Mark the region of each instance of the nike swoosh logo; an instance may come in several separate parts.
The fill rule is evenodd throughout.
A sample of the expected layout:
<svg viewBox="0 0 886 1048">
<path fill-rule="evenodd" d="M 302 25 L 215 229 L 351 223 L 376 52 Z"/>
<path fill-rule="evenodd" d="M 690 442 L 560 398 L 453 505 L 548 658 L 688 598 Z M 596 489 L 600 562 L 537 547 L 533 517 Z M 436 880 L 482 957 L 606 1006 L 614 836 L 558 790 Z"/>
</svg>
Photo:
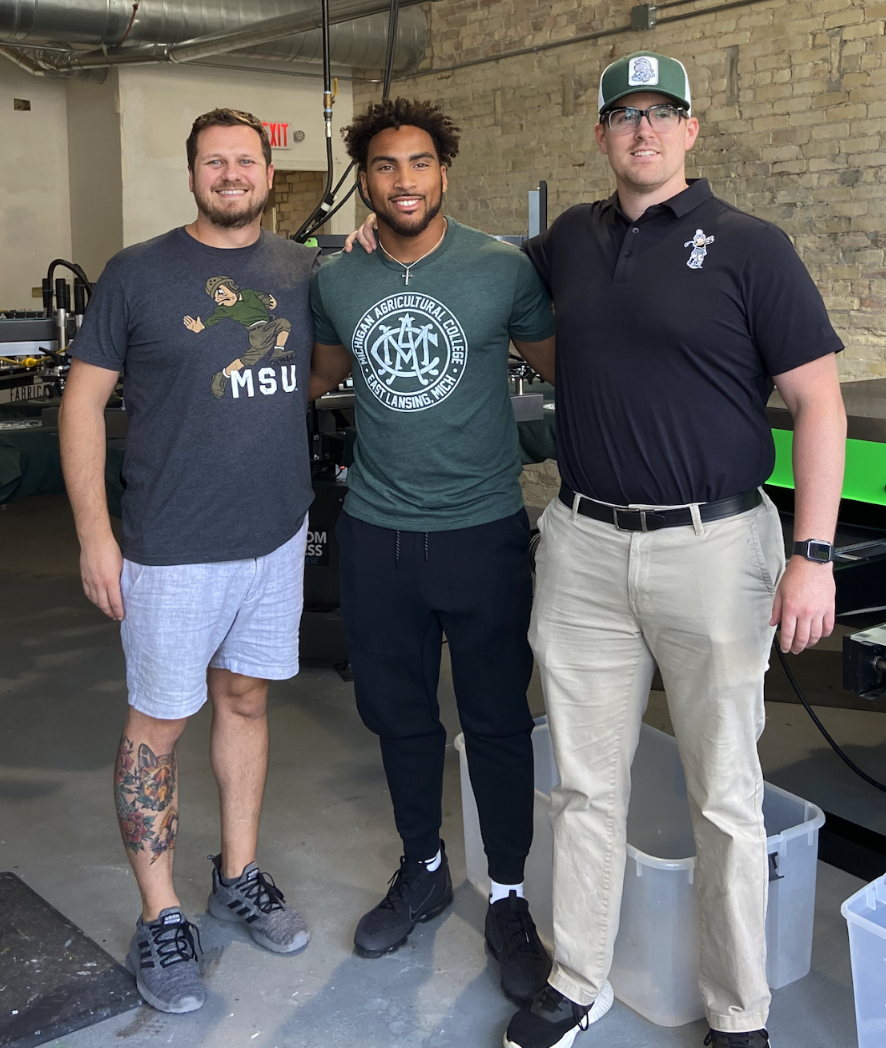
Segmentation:
<svg viewBox="0 0 886 1048">
<path fill-rule="evenodd" d="M 432 887 L 426 897 L 416 909 L 410 903 L 409 910 L 409 915 L 410 921 L 415 921 L 420 914 L 433 895 L 436 887 Z"/>
</svg>

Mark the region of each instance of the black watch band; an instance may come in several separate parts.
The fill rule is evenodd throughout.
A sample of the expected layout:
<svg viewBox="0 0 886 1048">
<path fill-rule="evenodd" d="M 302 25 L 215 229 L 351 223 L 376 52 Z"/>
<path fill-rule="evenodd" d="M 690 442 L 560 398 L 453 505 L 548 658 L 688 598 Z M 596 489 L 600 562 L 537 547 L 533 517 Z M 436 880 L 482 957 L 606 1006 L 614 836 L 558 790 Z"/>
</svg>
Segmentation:
<svg viewBox="0 0 886 1048">
<path fill-rule="evenodd" d="M 832 543 L 823 540 L 809 539 L 809 540 L 794 542 L 792 554 L 801 556 L 808 560 L 818 563 L 828 563 L 834 561 L 834 552 Z"/>
</svg>

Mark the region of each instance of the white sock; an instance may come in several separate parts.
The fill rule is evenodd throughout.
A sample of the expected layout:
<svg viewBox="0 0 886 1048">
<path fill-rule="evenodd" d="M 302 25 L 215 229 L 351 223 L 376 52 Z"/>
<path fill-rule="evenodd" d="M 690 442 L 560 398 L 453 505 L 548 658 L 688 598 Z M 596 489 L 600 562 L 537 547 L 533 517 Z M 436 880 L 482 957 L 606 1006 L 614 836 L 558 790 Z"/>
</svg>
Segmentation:
<svg viewBox="0 0 886 1048">
<path fill-rule="evenodd" d="M 425 865 L 428 872 L 435 872 L 440 867 L 442 860 L 442 850 L 438 848 L 438 851 L 432 859 L 424 860 L 422 864 Z"/>
<path fill-rule="evenodd" d="M 518 884 L 509 885 L 501 884 L 492 879 L 489 900 L 491 904 L 509 897 L 511 891 L 515 892 L 518 898 L 524 898 L 524 886 L 522 881 Z"/>
</svg>

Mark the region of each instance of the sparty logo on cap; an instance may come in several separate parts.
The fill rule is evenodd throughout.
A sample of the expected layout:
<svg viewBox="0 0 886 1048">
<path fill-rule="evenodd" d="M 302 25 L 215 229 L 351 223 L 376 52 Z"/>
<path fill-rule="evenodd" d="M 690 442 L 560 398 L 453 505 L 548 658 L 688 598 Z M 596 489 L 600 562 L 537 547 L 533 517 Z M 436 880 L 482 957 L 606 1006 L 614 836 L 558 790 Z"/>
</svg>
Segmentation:
<svg viewBox="0 0 886 1048">
<path fill-rule="evenodd" d="M 610 108 L 626 96 L 645 91 L 658 93 L 671 99 L 691 113 L 691 95 L 688 75 L 682 63 L 675 59 L 652 52 L 642 51 L 629 55 L 609 65 L 602 74 L 599 91 L 599 109 L 601 113 Z"/>
</svg>

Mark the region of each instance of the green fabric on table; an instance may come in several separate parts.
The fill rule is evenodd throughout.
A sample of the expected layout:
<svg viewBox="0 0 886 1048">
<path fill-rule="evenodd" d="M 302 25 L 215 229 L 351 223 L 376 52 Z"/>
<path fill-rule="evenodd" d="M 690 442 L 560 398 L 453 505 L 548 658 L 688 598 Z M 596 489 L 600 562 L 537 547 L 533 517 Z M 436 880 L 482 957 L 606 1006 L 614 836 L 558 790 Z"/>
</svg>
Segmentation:
<svg viewBox="0 0 886 1048">
<path fill-rule="evenodd" d="M 0 403 L 0 421 L 8 421 L 16 419 L 41 417 L 43 409 L 51 407 L 59 407 L 62 398 L 56 397 L 43 397 L 13 402 Z"/>
<path fill-rule="evenodd" d="M 25 430 L 0 431 L 0 502 L 16 501 L 31 495 L 61 493 L 65 491 L 61 468 L 57 427 L 37 427 Z"/>
<path fill-rule="evenodd" d="M 18 485 L 21 475 L 19 452 L 14 448 L 0 442 L 0 504 L 10 501 L 10 497 Z"/>
<path fill-rule="evenodd" d="M 32 495 L 65 493 L 65 487 L 61 467 L 57 427 L 36 427 L 25 430 L 0 431 L 0 504 L 19 500 Z M 125 438 L 108 439 L 105 474 L 109 513 L 120 518 L 123 487 L 121 476 L 125 444 Z"/>
</svg>

